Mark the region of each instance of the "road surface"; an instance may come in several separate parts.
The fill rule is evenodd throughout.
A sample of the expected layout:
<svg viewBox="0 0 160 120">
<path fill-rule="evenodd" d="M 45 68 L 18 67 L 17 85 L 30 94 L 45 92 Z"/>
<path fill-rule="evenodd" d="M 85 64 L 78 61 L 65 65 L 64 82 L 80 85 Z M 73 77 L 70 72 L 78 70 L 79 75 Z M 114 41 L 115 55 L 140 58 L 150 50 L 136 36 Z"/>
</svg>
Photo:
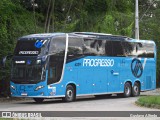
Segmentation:
<svg viewBox="0 0 160 120">
<path fill-rule="evenodd" d="M 78 99 L 74 102 L 67 103 L 62 101 L 61 99 L 48 99 L 43 102 L 44 103 L 39 104 L 35 103 L 32 99 L 28 99 L 15 101 L 10 101 L 4 102 L 6 101 L 0 102 L 0 111 L 40 111 L 147 111 L 151 112 L 152 111 L 156 111 L 160 112 L 160 110 L 158 109 L 154 109 L 142 107 L 135 105 L 135 101 L 139 98 L 138 97 L 134 97 L 124 98 L 115 96 L 100 98 L 98 99 L 93 96 L 91 96 L 76 98 Z M 80 119 L 78 118 L 77 118 L 78 120 Z M 94 120 L 94 118 L 92 119 Z M 157 118 L 156 120 L 158 120 Z"/>
<path fill-rule="evenodd" d="M 135 97 L 123 98 L 115 96 L 104 98 L 97 99 L 93 96 L 86 96 L 88 97 L 79 98 L 74 102 L 66 103 L 62 101 L 60 100 L 62 99 L 53 99 L 45 100 L 42 104 L 38 104 L 36 103 L 32 100 L 19 101 L 1 102 L 0 105 L 0 111 L 151 111 L 156 110 L 158 109 L 153 109 L 142 107 L 135 105 L 135 101 L 139 98 L 137 97 Z"/>
</svg>

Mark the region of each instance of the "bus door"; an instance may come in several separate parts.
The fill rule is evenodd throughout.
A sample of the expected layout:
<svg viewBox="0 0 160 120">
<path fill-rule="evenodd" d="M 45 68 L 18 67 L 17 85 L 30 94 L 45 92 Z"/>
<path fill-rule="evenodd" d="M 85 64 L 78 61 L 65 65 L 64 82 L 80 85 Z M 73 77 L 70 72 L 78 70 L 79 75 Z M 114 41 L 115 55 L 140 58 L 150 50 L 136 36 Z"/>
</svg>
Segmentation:
<svg viewBox="0 0 160 120">
<path fill-rule="evenodd" d="M 116 40 L 114 41 L 106 41 L 105 47 L 106 55 L 111 57 L 106 57 L 109 59 L 115 62 L 114 63 L 113 65 L 108 67 L 108 79 L 107 83 L 108 87 L 108 92 L 115 92 L 120 91 L 120 76 L 119 78 L 120 72 L 120 64 L 124 56 L 123 52 L 123 48 L 121 42 L 121 41 Z"/>
<path fill-rule="evenodd" d="M 93 71 L 91 69 L 87 68 L 88 69 L 80 69 L 76 72 L 78 72 L 78 78 L 77 76 L 78 80 L 77 82 L 78 86 L 78 89 L 77 90 L 78 94 L 88 94 L 92 93 L 92 88 L 93 82 L 92 81 Z"/>
<path fill-rule="evenodd" d="M 110 68 L 109 67 L 108 74 L 108 79 L 107 83 L 108 87 L 108 92 L 115 92 L 119 91 L 120 87 L 120 78 L 119 80 L 120 71 L 118 66 L 119 60 L 116 60 L 114 64 L 114 67 Z"/>
<path fill-rule="evenodd" d="M 100 68 L 102 69 L 97 69 L 93 71 L 92 78 L 92 87 L 93 93 L 100 93 L 107 92 L 107 69 L 105 68 Z"/>
</svg>

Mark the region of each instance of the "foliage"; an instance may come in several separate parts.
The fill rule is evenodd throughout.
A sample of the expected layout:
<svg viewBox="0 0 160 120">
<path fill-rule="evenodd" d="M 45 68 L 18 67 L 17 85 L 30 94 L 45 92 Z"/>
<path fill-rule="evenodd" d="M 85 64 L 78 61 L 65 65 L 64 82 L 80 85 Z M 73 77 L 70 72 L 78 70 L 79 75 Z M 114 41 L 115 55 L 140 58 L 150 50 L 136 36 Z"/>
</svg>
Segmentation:
<svg viewBox="0 0 160 120">
<path fill-rule="evenodd" d="M 154 40 L 156 42 L 157 48 L 157 86 L 160 86 L 160 51 L 159 53 L 160 49 L 159 50 L 160 46 L 159 36 L 160 32 L 160 25 L 159 27 L 160 21 L 159 22 L 160 16 L 160 1 L 158 0 L 139 0 L 139 4 L 140 8 L 138 9 L 142 10 L 140 12 L 140 38 L 143 39 Z"/>
<path fill-rule="evenodd" d="M 9 53 L 13 53 L 13 50 L 14 48 L 18 37 L 28 34 L 35 33 L 34 24 L 34 20 L 32 19 L 33 13 L 30 12 L 23 8 L 18 1 L 16 3 L 15 0 L 1 0 L 0 3 L 0 47 L 0 59 L 5 56 L 9 54 Z M 5 76 L 4 74 L 4 70 L 1 66 L 0 73 L 0 83 L 3 81 L 5 81 L 6 85 L 8 83 L 10 76 L 9 78 L 10 68 L 8 63 L 5 72 Z M 42 32 L 40 28 L 38 32 Z M 3 87 L 6 87 L 4 84 Z"/>
</svg>

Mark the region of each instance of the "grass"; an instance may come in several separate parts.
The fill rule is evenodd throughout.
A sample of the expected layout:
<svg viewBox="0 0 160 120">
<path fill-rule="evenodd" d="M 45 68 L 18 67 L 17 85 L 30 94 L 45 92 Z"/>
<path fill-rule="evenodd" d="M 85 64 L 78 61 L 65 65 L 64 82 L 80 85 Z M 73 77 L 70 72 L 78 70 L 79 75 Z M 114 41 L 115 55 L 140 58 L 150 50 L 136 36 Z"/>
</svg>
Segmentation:
<svg viewBox="0 0 160 120">
<path fill-rule="evenodd" d="M 155 108 L 160 109 L 160 96 L 159 95 L 157 96 L 144 96 L 139 98 L 136 102 L 136 104 L 142 106 L 151 108 Z"/>
</svg>

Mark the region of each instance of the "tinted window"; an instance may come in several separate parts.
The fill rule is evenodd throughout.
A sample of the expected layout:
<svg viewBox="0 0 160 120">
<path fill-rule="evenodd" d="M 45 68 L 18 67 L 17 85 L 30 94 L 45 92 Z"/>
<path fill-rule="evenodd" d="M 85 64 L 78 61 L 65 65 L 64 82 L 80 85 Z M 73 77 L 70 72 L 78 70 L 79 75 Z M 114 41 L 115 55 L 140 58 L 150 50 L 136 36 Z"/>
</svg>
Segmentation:
<svg viewBox="0 0 160 120">
<path fill-rule="evenodd" d="M 107 56 L 125 56 L 123 48 L 121 41 L 106 41 L 105 48 L 105 52 Z"/>
<path fill-rule="evenodd" d="M 54 55 L 50 56 L 48 71 L 48 84 L 50 84 L 55 83 L 60 81 L 62 73 L 64 60 L 64 56 L 59 56 Z"/>
<path fill-rule="evenodd" d="M 28 65 L 26 64 L 20 65 L 13 63 L 13 65 L 11 75 L 11 81 L 13 81 L 15 83 L 22 83 L 26 84 L 31 83 L 31 84 L 41 82 L 39 81 L 45 80 L 45 72 L 43 71 L 44 69 L 44 67 L 40 65 Z"/>
<path fill-rule="evenodd" d="M 59 54 L 64 55 L 66 46 L 66 38 L 64 37 L 57 37 L 53 39 L 52 39 L 50 43 L 49 54 L 58 54 L 61 55 Z"/>
<path fill-rule="evenodd" d="M 106 41 L 105 46 L 105 55 L 108 56 L 113 56 L 112 51 L 113 51 L 112 42 L 113 41 Z"/>
<path fill-rule="evenodd" d="M 45 40 L 19 40 L 16 45 L 16 47 L 14 51 L 14 55 L 17 56 L 35 56 L 40 55 L 38 56 L 45 55 L 48 53 L 48 46 L 49 40 L 47 39 Z M 40 46 L 40 47 L 38 46 L 39 44 Z"/>
<path fill-rule="evenodd" d="M 127 56 L 133 56 L 142 57 L 153 58 L 154 56 L 154 44 L 153 43 L 149 43 L 135 42 L 122 42 L 122 45 L 124 50 L 124 54 Z"/>
<path fill-rule="evenodd" d="M 34 56 L 39 54 L 41 49 L 35 47 L 35 44 L 36 40 L 29 40 L 31 41 L 27 40 L 19 40 L 16 45 L 16 47 L 14 51 L 14 55 L 17 56 Z"/>
<path fill-rule="evenodd" d="M 105 43 L 104 42 L 106 41 L 100 40 L 95 40 L 89 39 L 85 39 L 84 42 L 84 54 L 87 55 L 105 55 Z"/>
<path fill-rule="evenodd" d="M 136 56 L 137 54 L 138 49 L 137 48 L 135 43 L 131 42 L 122 42 L 123 50 L 125 56 Z"/>
<path fill-rule="evenodd" d="M 69 37 L 68 50 L 68 55 L 76 55 L 83 54 L 83 45 L 84 47 L 83 43 L 83 39 L 79 38 Z"/>
<path fill-rule="evenodd" d="M 142 57 L 153 58 L 154 56 L 154 44 L 152 43 L 153 44 L 149 43 L 137 43 L 136 48 L 137 46 L 137 50 L 138 52 L 137 53 L 138 57 Z"/>
</svg>

